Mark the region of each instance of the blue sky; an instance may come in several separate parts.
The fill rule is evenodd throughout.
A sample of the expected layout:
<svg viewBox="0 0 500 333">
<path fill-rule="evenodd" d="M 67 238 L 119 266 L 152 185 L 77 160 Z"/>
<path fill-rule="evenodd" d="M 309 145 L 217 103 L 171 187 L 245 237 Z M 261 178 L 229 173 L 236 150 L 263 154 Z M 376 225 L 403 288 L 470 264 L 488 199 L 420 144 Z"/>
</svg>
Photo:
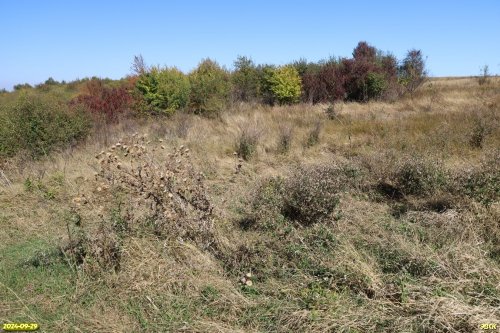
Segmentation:
<svg viewBox="0 0 500 333">
<path fill-rule="evenodd" d="M 487 64 L 493 74 L 500 74 L 500 0 L 443 1 L 314 1 L 151 1 L 145 0 L 137 1 L 0 0 L 0 88 L 10 89 L 14 84 L 27 82 L 33 84 L 45 81 L 49 76 L 60 81 L 92 76 L 120 78 L 130 73 L 130 66 L 134 55 L 142 54 L 148 64 L 175 66 L 186 72 L 194 68 L 202 58 L 209 57 L 230 68 L 237 55 L 247 55 L 258 63 L 283 64 L 302 57 L 314 61 L 331 56 L 350 56 L 357 43 L 363 40 L 384 51 L 390 51 L 400 59 L 411 48 L 421 49 L 428 58 L 427 63 L 431 76 L 450 76 L 477 75 L 481 67 Z"/>
</svg>

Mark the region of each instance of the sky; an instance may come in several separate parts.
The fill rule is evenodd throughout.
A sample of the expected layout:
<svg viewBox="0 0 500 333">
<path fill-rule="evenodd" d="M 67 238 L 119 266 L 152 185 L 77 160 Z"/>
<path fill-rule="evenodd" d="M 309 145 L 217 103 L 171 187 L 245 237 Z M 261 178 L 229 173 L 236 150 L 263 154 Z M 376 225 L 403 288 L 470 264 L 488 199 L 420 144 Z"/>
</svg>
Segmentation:
<svg viewBox="0 0 500 333">
<path fill-rule="evenodd" d="M 358 41 L 365 41 L 383 51 L 389 51 L 401 60 L 411 48 L 421 49 L 427 59 L 427 68 L 431 76 L 461 76 L 478 75 L 483 65 L 488 65 L 491 74 L 500 74 L 500 0 L 487 0 L 353 1 L 260 1 L 201 1 L 99 0 L 74 1 L 62 0 L 0 0 L 0 88 L 11 89 L 14 84 L 23 83 L 37 84 L 51 77 L 59 81 L 95 76 L 118 79 L 129 74 L 134 55 L 142 54 L 148 65 L 175 66 L 186 72 L 195 68 L 202 58 L 210 57 L 230 69 L 238 54 L 250 57 L 257 63 L 271 63 L 280 65 L 302 58 L 315 62 L 331 56 L 350 57 Z"/>
</svg>

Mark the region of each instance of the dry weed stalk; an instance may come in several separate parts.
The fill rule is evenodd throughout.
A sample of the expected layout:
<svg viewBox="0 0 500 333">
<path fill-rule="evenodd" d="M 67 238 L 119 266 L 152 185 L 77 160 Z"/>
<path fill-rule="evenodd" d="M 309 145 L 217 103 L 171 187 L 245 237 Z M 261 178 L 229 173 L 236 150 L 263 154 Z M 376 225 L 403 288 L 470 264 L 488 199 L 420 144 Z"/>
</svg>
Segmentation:
<svg viewBox="0 0 500 333">
<path fill-rule="evenodd" d="M 166 153 L 164 144 L 158 147 L 152 146 L 145 136 L 136 135 L 122 140 L 97 156 L 100 160 L 101 170 L 98 176 L 102 178 L 108 185 L 126 193 L 129 197 L 133 211 L 129 211 L 131 222 L 140 224 L 152 223 L 156 235 L 163 237 L 170 237 L 175 236 L 179 239 L 184 240 L 189 239 L 204 247 L 210 246 L 212 242 L 210 237 L 213 225 L 212 206 L 208 199 L 203 182 L 204 177 L 202 173 L 195 171 L 191 161 L 189 149 L 182 145 L 174 148 L 172 153 Z"/>
</svg>

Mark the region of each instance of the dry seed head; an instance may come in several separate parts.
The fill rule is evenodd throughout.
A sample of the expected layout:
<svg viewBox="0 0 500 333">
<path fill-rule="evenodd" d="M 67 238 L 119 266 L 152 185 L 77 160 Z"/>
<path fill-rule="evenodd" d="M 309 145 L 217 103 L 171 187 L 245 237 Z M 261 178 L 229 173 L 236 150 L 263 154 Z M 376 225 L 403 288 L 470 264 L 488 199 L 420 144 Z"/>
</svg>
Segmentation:
<svg viewBox="0 0 500 333">
<path fill-rule="evenodd" d="M 252 286 L 253 284 L 251 280 L 248 280 L 244 283 L 248 286 Z"/>
</svg>

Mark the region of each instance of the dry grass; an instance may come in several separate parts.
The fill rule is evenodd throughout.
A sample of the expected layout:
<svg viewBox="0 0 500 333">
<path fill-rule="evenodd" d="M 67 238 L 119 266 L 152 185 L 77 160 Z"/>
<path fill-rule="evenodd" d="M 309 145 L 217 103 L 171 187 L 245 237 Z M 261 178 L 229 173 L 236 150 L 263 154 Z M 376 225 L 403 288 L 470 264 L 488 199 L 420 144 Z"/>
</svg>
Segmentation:
<svg viewBox="0 0 500 333">
<path fill-rule="evenodd" d="M 474 78 L 432 80 L 412 96 L 395 102 L 343 103 L 336 105 L 334 116 L 326 114 L 327 105 L 268 107 L 243 104 L 221 115 L 220 119 L 207 119 L 192 115 L 179 115 L 170 119 L 126 120 L 95 133 L 86 143 L 35 162 L 20 156 L 3 162 L 0 186 L 0 220 L 3 232 L 0 238 L 0 321 L 39 321 L 43 332 L 123 332 L 127 331 L 170 332 L 475 332 L 481 323 L 500 323 L 500 222 L 498 151 L 500 144 L 500 82 L 496 77 L 487 85 L 479 86 Z M 294 176 L 294 170 L 312 170 L 332 167 L 336 173 L 322 175 L 324 184 L 336 183 L 335 187 L 314 188 L 314 178 L 307 193 L 299 190 L 304 177 Z M 302 214 L 313 214 L 294 219 L 281 205 L 306 199 Z M 236 155 L 245 133 L 253 149 L 246 160 Z M 284 191 L 262 186 L 271 178 L 293 186 Z M 252 225 L 251 218 L 266 218 L 265 227 Z M 321 198 L 338 200 L 337 206 L 323 205 Z M 240 281 L 246 273 L 251 273 L 252 285 Z M 315 144 L 306 144 L 315 135 Z M 322 218 L 313 218 L 319 209 Z M 252 205 L 257 194 L 259 205 Z"/>
</svg>

